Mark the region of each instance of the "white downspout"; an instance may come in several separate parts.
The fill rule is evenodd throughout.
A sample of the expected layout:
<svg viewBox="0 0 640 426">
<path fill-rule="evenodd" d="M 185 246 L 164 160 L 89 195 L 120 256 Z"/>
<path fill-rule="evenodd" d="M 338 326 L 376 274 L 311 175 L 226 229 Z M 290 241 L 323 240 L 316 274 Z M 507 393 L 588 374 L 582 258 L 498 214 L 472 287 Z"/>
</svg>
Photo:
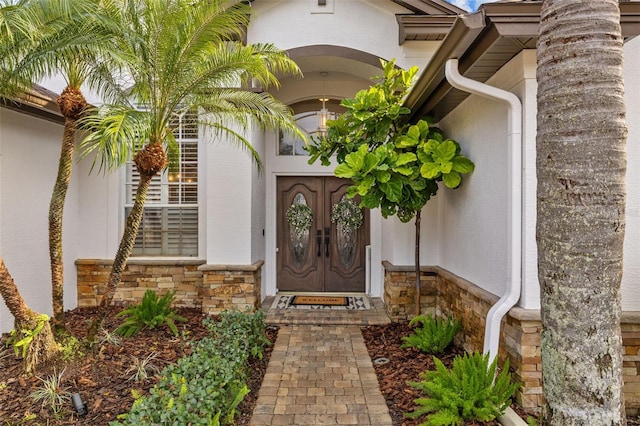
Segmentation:
<svg viewBox="0 0 640 426">
<path fill-rule="evenodd" d="M 522 213 L 522 196 L 521 192 L 522 178 L 522 161 L 521 157 L 522 145 L 522 107 L 519 98 L 512 93 L 462 76 L 458 70 L 458 59 L 448 59 L 445 66 L 445 75 L 447 80 L 453 87 L 466 92 L 487 98 L 505 102 L 508 108 L 508 176 L 510 177 L 508 187 L 510 208 L 508 218 L 509 235 L 507 244 L 508 264 L 507 291 L 490 310 L 487 315 L 485 331 L 484 348 L 484 354 L 489 353 L 491 363 L 498 353 L 501 319 L 519 300 L 521 291 L 522 237 L 521 233 Z"/>
</svg>

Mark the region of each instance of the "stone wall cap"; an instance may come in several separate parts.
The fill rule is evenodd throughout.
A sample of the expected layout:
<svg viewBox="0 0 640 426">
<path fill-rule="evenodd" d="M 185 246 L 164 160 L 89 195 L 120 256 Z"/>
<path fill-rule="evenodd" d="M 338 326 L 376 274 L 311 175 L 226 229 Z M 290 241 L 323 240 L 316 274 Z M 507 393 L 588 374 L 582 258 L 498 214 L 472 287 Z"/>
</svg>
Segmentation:
<svg viewBox="0 0 640 426">
<path fill-rule="evenodd" d="M 640 324 L 640 311 L 622 311 L 621 314 L 621 318 L 620 322 L 626 324 Z"/>
<path fill-rule="evenodd" d="M 241 265 L 219 264 L 204 264 L 198 267 L 198 271 L 251 271 L 251 272 L 259 270 L 264 264 L 264 260 L 260 260 L 250 265 Z"/>
<path fill-rule="evenodd" d="M 127 261 L 127 265 L 142 265 L 165 266 L 204 265 L 207 261 L 203 259 L 179 258 L 169 259 L 129 258 Z M 113 265 L 113 259 L 77 259 L 75 262 L 76 265 Z"/>
<path fill-rule="evenodd" d="M 508 315 L 515 319 L 522 321 L 541 321 L 541 314 L 539 309 L 527 309 L 519 307 L 514 307 L 509 311 Z"/>
<path fill-rule="evenodd" d="M 381 263 L 385 269 L 390 272 L 414 272 L 416 268 L 412 265 L 395 265 L 384 259 Z M 422 266 L 421 264 L 420 269 L 421 272 L 427 272 L 428 274 L 437 275 L 436 267 L 432 266 Z"/>
</svg>

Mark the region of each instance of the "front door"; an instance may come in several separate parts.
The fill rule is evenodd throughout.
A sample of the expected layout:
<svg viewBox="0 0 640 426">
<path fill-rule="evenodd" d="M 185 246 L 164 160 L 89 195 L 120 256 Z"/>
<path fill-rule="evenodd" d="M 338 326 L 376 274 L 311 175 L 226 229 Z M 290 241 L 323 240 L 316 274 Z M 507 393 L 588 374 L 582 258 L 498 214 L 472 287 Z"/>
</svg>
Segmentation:
<svg viewBox="0 0 640 426">
<path fill-rule="evenodd" d="M 334 177 L 294 177 L 289 176 L 277 178 L 277 287 L 281 291 L 332 292 L 365 292 L 366 254 L 365 248 L 369 239 L 368 210 L 362 209 L 362 221 L 352 214 L 360 199 L 349 200 L 345 195 L 346 189 L 351 183 L 347 180 Z M 332 221 L 332 209 L 335 214 Z"/>
</svg>

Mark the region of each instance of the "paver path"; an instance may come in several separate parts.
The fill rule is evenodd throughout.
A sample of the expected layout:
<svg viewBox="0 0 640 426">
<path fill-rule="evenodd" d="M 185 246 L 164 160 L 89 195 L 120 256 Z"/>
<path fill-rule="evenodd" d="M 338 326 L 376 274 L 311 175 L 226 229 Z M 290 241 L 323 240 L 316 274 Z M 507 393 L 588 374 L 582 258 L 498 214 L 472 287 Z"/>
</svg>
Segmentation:
<svg viewBox="0 0 640 426">
<path fill-rule="evenodd" d="M 250 424 L 255 426 L 268 425 L 364 425 L 391 426 L 392 422 L 384 398 L 380 392 L 378 382 L 359 327 L 355 325 L 290 325 L 281 327 L 266 372 Z"/>
</svg>

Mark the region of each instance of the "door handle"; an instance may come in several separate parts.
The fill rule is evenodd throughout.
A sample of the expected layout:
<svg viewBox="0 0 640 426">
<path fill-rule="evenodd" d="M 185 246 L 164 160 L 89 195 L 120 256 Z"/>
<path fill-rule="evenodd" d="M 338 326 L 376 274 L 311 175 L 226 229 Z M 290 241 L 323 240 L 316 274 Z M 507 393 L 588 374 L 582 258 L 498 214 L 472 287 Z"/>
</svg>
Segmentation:
<svg viewBox="0 0 640 426">
<path fill-rule="evenodd" d="M 321 229 L 318 229 L 317 232 L 316 236 L 317 246 L 317 256 L 320 257 L 321 257 L 321 253 L 322 237 L 322 233 Z"/>
<path fill-rule="evenodd" d="M 329 257 L 329 253 L 330 237 L 330 232 L 331 228 L 327 227 L 326 229 L 325 227 L 325 257 Z"/>
</svg>

